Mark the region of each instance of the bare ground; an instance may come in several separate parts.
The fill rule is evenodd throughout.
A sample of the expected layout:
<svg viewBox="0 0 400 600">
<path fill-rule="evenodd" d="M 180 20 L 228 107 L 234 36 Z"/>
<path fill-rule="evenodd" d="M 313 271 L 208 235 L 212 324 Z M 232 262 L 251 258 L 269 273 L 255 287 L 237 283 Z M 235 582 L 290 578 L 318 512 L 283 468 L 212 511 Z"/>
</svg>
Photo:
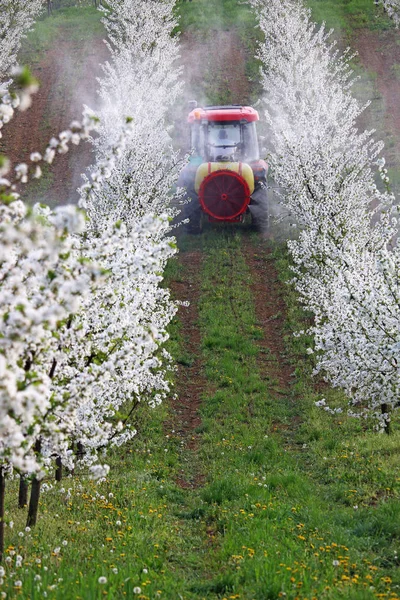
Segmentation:
<svg viewBox="0 0 400 600">
<path fill-rule="evenodd" d="M 358 37 L 355 44 L 358 52 L 360 61 L 363 67 L 376 75 L 375 85 L 383 99 L 385 111 L 384 118 L 384 128 L 387 136 L 391 138 L 393 146 L 391 150 L 389 148 L 385 149 L 385 153 L 392 164 L 399 166 L 400 162 L 400 49 L 398 42 L 398 30 L 392 30 L 381 32 L 375 32 L 364 30 Z M 368 124 L 376 127 L 376 123 Z"/>
<path fill-rule="evenodd" d="M 183 449 L 195 454 L 198 447 L 200 434 L 195 431 L 202 424 L 199 410 L 206 385 L 201 356 L 201 334 L 198 321 L 198 302 L 200 294 L 200 275 L 203 258 L 202 252 L 193 251 L 180 254 L 178 258 L 184 270 L 184 281 L 174 281 L 171 286 L 171 291 L 174 298 L 180 300 L 184 299 L 190 302 L 189 307 L 181 306 L 179 310 L 179 317 L 181 324 L 186 353 L 191 357 L 191 364 L 179 364 L 176 380 L 176 395 L 171 402 L 171 418 L 166 424 L 166 430 L 179 438 Z M 181 474 L 177 479 L 177 484 L 183 488 L 197 488 L 204 482 L 204 475 L 198 471 L 189 472 L 182 467 Z"/>
<path fill-rule="evenodd" d="M 30 66 L 33 74 L 40 82 L 40 89 L 33 99 L 33 103 L 30 109 L 23 113 L 18 113 L 8 126 L 4 128 L 4 134 L 0 147 L 0 151 L 5 153 L 11 159 L 13 166 L 21 162 L 29 160 L 30 153 L 37 151 L 43 152 L 50 138 L 68 127 L 72 120 L 81 118 L 84 103 L 95 109 L 98 103 L 96 76 L 101 74 L 101 65 L 108 57 L 107 49 L 102 39 L 88 40 L 69 40 L 61 28 L 59 36 L 51 51 L 46 54 L 42 60 Z M 51 205 L 63 204 L 78 201 L 77 189 L 82 183 L 81 174 L 92 161 L 91 146 L 87 143 L 77 147 L 73 146 L 68 154 L 57 156 L 52 166 L 45 186 L 36 190 L 36 186 L 20 191 L 27 200 L 47 202 Z"/>
<path fill-rule="evenodd" d="M 270 249 L 263 244 L 256 244 L 249 239 L 244 242 L 244 249 L 246 260 L 252 276 L 252 282 L 251 286 L 258 325 L 262 328 L 263 337 L 258 344 L 263 351 L 259 357 L 259 365 L 261 370 L 278 383 L 278 387 L 270 389 L 278 397 L 282 394 L 288 393 L 293 375 L 293 371 L 285 349 L 284 337 L 285 333 L 286 304 L 284 298 L 284 290 L 282 285 L 279 281 L 277 272 L 273 264 L 273 260 Z"/>
</svg>

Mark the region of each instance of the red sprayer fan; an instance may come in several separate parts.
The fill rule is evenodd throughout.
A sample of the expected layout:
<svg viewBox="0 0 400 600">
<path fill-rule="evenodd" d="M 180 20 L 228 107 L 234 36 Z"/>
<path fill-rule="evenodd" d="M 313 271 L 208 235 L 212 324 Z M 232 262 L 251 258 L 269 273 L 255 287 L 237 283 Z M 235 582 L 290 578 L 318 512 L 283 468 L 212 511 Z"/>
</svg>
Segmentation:
<svg viewBox="0 0 400 600">
<path fill-rule="evenodd" d="M 218 170 L 205 177 L 201 184 L 199 191 L 199 197 L 200 203 L 205 213 L 209 215 L 212 219 L 224 221 L 231 220 L 236 220 L 245 212 L 250 201 L 250 190 L 247 183 L 240 174 L 229 170 Z"/>
</svg>

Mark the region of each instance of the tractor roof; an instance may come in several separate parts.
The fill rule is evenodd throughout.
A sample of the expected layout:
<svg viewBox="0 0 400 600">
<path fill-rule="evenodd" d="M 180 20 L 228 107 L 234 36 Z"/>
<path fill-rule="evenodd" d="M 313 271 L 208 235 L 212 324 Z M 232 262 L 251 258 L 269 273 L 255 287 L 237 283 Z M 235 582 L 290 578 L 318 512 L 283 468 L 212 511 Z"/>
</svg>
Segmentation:
<svg viewBox="0 0 400 600">
<path fill-rule="evenodd" d="M 250 122 L 259 120 L 259 116 L 257 111 L 251 107 L 236 105 L 231 105 L 227 106 L 209 106 L 196 108 L 189 113 L 188 119 L 189 123 L 201 120 L 216 121 L 237 121 L 244 120 Z"/>
</svg>

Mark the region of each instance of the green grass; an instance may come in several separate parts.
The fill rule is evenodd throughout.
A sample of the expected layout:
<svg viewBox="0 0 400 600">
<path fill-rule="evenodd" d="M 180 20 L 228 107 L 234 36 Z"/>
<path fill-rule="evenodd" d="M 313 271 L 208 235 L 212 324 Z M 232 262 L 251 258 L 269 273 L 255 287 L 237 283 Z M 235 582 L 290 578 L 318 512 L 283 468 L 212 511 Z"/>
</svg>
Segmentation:
<svg viewBox="0 0 400 600">
<path fill-rule="evenodd" d="M 399 538 L 400 438 L 398 427 L 390 438 L 377 435 L 345 416 L 330 417 L 313 405 L 322 392 L 315 391 L 310 378 L 311 364 L 304 351 L 307 342 L 290 336 L 293 329 L 302 325 L 305 317 L 289 293 L 285 331 L 288 357 L 293 361 L 294 376 L 283 390 L 276 377 L 281 357 L 270 348 L 266 364 L 259 345 L 262 333 L 254 307 L 251 272 L 247 264 L 248 247 L 258 259 L 261 271 L 275 265 L 281 278 L 288 276 L 288 260 L 281 248 L 276 248 L 274 257 L 266 253 L 265 242 L 243 228 L 206 228 L 204 235 L 181 240 L 181 254 L 200 250 L 204 256 L 202 271 L 194 274 L 175 261 L 168 268 L 168 279 L 199 287 L 199 319 L 202 337 L 203 384 L 199 446 L 192 451 L 177 434 L 167 405 L 152 410 L 143 405 L 136 415 L 137 439 L 111 454 L 112 471 L 106 481 L 96 486 L 77 473 L 43 494 L 38 527 L 32 532 L 24 532 L 25 511 L 17 511 L 15 483 L 10 483 L 6 507 L 16 524 L 7 531 L 8 556 L 15 550 L 25 558 L 21 569 L 8 567 L 3 587 L 10 597 L 39 598 L 70 599 L 126 598 L 202 600 L 288 598 L 366 599 L 380 597 L 397 598 L 400 579 L 397 552 Z M 177 322 L 172 327 L 170 349 L 184 357 L 184 330 Z M 188 482 L 201 473 L 205 482 L 194 488 L 182 489 L 175 481 L 183 475 Z M 343 401 L 335 391 L 323 390 L 333 402 Z M 19 578 L 24 584 L 21 592 L 14 588 Z M 107 577 L 107 583 L 98 583 L 99 577 Z"/>
<path fill-rule="evenodd" d="M 179 0 L 177 4 L 176 12 L 179 23 L 178 31 L 183 32 L 190 32 L 203 41 L 211 45 L 215 37 L 219 35 L 219 31 L 233 31 L 237 34 L 246 53 L 246 62 L 245 69 L 246 75 L 251 83 L 251 102 L 257 100 L 261 93 L 261 88 L 259 82 L 259 75 L 260 63 L 255 57 L 259 43 L 262 38 L 254 13 L 246 3 L 241 3 L 236 0 L 222 0 L 218 2 L 211 0 L 196 0 L 192 2 Z M 221 70 L 217 70 L 211 65 L 205 71 L 205 78 L 202 89 L 193 91 L 202 95 L 206 92 L 209 104 L 228 104 L 236 101 L 225 81 L 226 71 L 223 64 Z"/>
<path fill-rule="evenodd" d="M 347 35 L 354 33 L 355 30 L 366 28 L 376 31 L 381 31 L 393 28 L 393 23 L 384 12 L 382 8 L 375 5 L 373 0 L 307 0 L 306 3 L 312 10 L 312 15 L 315 20 L 320 23 L 325 22 L 328 28 L 334 28 L 338 33 L 341 32 Z"/>
<path fill-rule="evenodd" d="M 54 49 L 54 45 L 60 37 L 67 36 L 69 41 L 81 42 L 85 40 L 89 41 L 95 37 L 101 37 L 104 33 L 104 28 L 101 22 L 101 12 L 94 8 L 89 6 L 80 8 L 74 7 L 65 8 L 54 11 L 52 16 L 43 15 L 36 23 L 34 28 L 28 34 L 26 39 L 23 44 L 19 59 L 21 63 L 31 65 L 42 60 L 50 49 Z"/>
<path fill-rule="evenodd" d="M 177 7 L 180 22 L 179 29 L 183 31 L 209 32 L 211 30 L 218 30 L 233 27 L 239 31 L 248 33 L 256 23 L 254 15 L 248 5 L 238 3 L 237 0 L 223 0 L 217 3 L 210 0 L 196 0 L 193 2 L 178 0 Z"/>
</svg>

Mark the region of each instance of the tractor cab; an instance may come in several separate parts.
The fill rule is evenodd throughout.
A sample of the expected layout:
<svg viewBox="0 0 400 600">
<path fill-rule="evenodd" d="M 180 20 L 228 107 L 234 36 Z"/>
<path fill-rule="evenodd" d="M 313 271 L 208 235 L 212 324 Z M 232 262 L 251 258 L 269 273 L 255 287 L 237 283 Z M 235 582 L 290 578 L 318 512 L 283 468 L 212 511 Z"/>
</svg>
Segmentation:
<svg viewBox="0 0 400 600">
<path fill-rule="evenodd" d="M 256 127 L 256 122 L 260 119 L 255 108 L 231 105 L 229 106 L 208 106 L 204 108 L 193 107 L 188 117 L 190 136 L 191 157 L 189 163 L 182 172 L 179 184 L 184 188 L 192 202 L 185 205 L 185 217 L 189 218 L 189 229 L 198 230 L 202 214 L 206 214 L 209 220 L 234 222 L 241 221 L 246 213 L 250 212 L 254 221 L 259 221 L 264 216 L 267 220 L 267 204 L 266 189 L 267 165 L 260 157 Z"/>
<path fill-rule="evenodd" d="M 190 128 L 191 132 L 191 147 L 195 155 L 200 156 L 207 162 L 236 162 L 255 161 L 259 160 L 259 152 L 255 122 L 250 122 L 245 119 L 225 121 L 221 121 L 206 119 L 195 119 L 191 124 Z M 233 119 L 234 114 L 228 115 Z"/>
</svg>

